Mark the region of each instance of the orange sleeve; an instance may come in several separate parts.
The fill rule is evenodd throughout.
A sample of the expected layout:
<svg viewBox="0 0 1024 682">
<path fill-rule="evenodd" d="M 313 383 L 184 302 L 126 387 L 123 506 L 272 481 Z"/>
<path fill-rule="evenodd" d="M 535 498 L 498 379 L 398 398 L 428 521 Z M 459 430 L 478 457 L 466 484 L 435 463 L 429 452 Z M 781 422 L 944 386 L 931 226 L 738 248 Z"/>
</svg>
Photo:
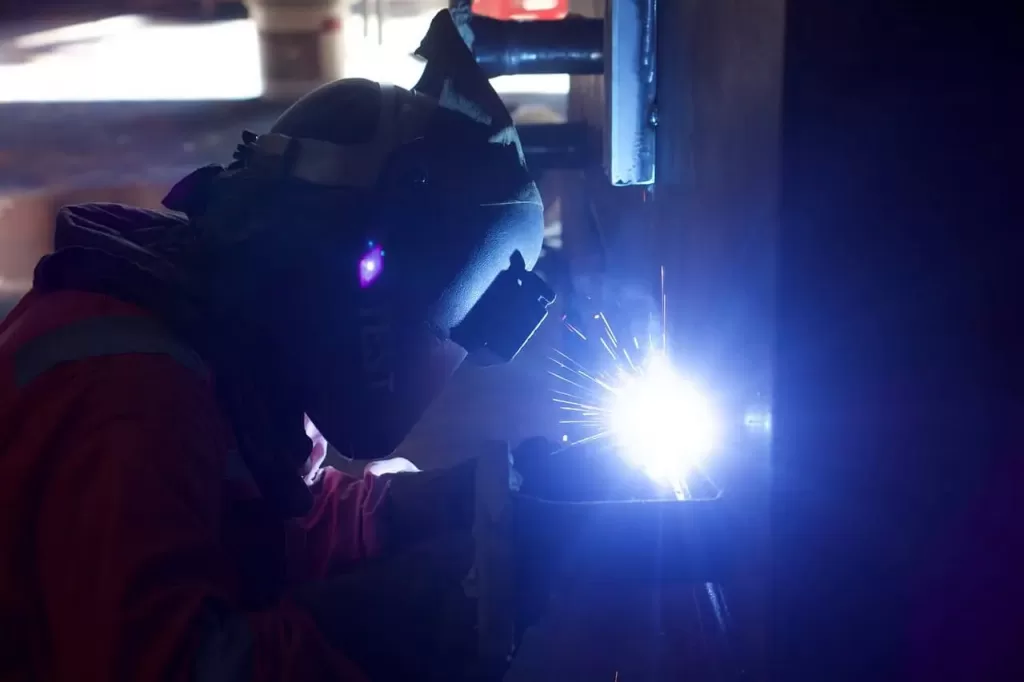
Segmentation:
<svg viewBox="0 0 1024 682">
<path fill-rule="evenodd" d="M 361 674 L 327 645 L 307 614 L 288 602 L 265 612 L 244 613 L 237 610 L 230 563 L 219 540 L 224 458 L 227 447 L 210 391 L 195 374 L 163 355 L 133 355 L 90 359 L 55 368 L 39 380 L 37 399 L 63 403 L 62 418 L 53 425 L 47 481 L 42 482 L 39 523 L 36 533 L 39 586 L 49 630 L 54 680 L 323 680 L 362 680 Z"/>
</svg>

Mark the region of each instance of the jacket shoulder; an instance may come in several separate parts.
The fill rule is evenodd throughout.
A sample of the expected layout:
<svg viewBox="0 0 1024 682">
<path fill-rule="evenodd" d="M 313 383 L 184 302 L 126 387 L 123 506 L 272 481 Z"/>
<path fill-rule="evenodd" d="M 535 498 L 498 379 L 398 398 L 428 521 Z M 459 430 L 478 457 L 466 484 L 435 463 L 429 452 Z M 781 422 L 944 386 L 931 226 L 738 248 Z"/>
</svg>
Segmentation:
<svg viewBox="0 0 1024 682">
<path fill-rule="evenodd" d="M 200 394 L 209 393 L 208 374 L 199 356 L 160 325 L 159 321 L 141 308 L 101 294 L 71 291 L 40 294 L 30 292 L 0 325 L 0 410 L 7 412 L 16 400 L 27 399 L 41 391 L 45 394 L 55 391 L 71 394 L 76 386 L 94 385 L 135 370 L 149 374 L 156 380 L 189 387 Z"/>
<path fill-rule="evenodd" d="M 102 294 L 68 290 L 49 293 L 30 292 L 23 298 L 0 324 L 0 357 L 6 357 L 33 339 L 67 326 L 89 319 L 114 316 L 125 317 L 152 318 L 147 312 L 139 307 Z"/>
</svg>

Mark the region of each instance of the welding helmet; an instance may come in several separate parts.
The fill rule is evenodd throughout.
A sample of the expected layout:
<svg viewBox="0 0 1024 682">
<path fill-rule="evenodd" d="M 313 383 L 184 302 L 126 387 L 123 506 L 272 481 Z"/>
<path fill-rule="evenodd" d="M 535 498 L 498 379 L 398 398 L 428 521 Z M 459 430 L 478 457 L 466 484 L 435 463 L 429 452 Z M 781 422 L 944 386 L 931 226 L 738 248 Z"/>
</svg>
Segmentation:
<svg viewBox="0 0 1024 682">
<path fill-rule="evenodd" d="M 539 256 L 543 237 L 543 209 L 508 112 L 482 73 L 448 11 L 440 12 L 418 51 L 426 63 L 422 78 L 412 90 L 355 79 L 337 81 L 308 94 L 286 111 L 265 135 L 247 135 L 241 148 L 243 172 L 281 178 L 297 191 L 337 197 L 330 210 L 328 253 L 314 255 L 307 289 L 320 319 L 319 332 L 302 340 L 302 367 L 289 366 L 287 374 L 309 417 L 338 451 L 358 459 L 388 456 L 413 427 L 467 353 L 502 361 L 511 361 L 544 319 L 554 294 L 531 270 Z M 353 107 L 372 112 L 362 131 L 338 122 L 352 119 Z M 300 240 L 304 225 L 293 225 L 293 237 Z"/>
</svg>

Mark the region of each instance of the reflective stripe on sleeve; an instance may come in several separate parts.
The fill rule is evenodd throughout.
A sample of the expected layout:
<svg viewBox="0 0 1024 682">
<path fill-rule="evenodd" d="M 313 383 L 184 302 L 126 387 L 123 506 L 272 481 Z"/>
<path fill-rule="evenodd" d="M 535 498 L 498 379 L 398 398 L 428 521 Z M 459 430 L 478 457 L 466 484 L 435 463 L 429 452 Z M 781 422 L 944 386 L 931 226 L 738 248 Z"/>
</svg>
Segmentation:
<svg viewBox="0 0 1024 682">
<path fill-rule="evenodd" d="M 55 329 L 28 342 L 16 352 L 14 362 L 15 382 L 22 389 L 41 375 L 59 365 L 91 358 L 131 354 L 156 354 L 169 355 L 184 366 L 204 377 L 209 376 L 206 367 L 195 352 L 177 340 L 154 319 L 136 316 L 109 316 L 91 318 Z"/>
<path fill-rule="evenodd" d="M 204 379 L 209 377 L 209 371 L 199 356 L 154 319 L 138 316 L 107 316 L 90 318 L 57 328 L 30 341 L 16 351 L 14 359 L 15 384 L 22 389 L 42 375 L 60 365 L 93 358 L 138 354 L 169 356 Z M 252 678 L 254 645 L 252 632 L 245 615 L 221 611 L 216 606 L 206 605 L 202 615 L 203 626 L 194 662 L 193 679 L 197 682 L 244 682 Z M 252 481 L 251 474 L 237 450 L 228 454 L 224 475 L 226 479 Z"/>
</svg>

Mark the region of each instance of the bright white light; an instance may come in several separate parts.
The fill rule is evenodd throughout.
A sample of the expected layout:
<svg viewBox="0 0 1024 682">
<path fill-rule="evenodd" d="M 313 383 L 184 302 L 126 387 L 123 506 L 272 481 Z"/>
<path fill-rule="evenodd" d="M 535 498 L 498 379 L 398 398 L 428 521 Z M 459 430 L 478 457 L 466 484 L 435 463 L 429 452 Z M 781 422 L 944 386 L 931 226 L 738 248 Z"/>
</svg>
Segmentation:
<svg viewBox="0 0 1024 682">
<path fill-rule="evenodd" d="M 766 410 L 752 410 L 747 412 L 744 418 L 744 422 L 748 429 L 768 433 L 772 432 L 772 415 L 770 411 Z"/>
<path fill-rule="evenodd" d="M 99 40 L 125 34 L 139 29 L 147 23 L 143 17 L 136 15 L 122 15 L 99 20 L 59 27 L 19 36 L 11 42 L 16 49 L 38 49 L 82 41 Z"/>
<path fill-rule="evenodd" d="M 664 356 L 654 355 L 642 372 L 626 376 L 622 385 L 615 390 L 615 397 L 611 406 L 610 427 L 624 458 L 645 471 L 653 480 L 667 484 L 678 484 L 713 451 L 719 440 L 719 421 L 709 401 L 693 384 L 680 378 Z"/>
<path fill-rule="evenodd" d="M 132 14 L 94 22 L 57 26 L 47 30 L 9 37 L 11 49 L 27 51 L 24 62 L 0 63 L 0 103 L 29 102 L 233 100 L 259 97 L 262 91 L 257 30 L 252 20 L 199 23 L 156 21 Z M 412 56 L 433 18 L 433 11 L 409 17 L 389 17 L 384 24 L 384 43 L 377 45 L 375 24 L 366 39 L 360 14 L 347 17 L 344 23 L 344 48 L 339 56 L 345 77 L 361 77 L 412 87 L 423 73 L 423 63 Z M 568 92 L 568 75 L 524 75 L 499 77 L 491 80 L 499 94 L 563 94 Z"/>
<path fill-rule="evenodd" d="M 159 22 L 130 15 L 90 23 L 61 27 L 11 39 L 12 50 L 27 50 L 25 61 L 0 65 L 0 102 L 61 102 L 227 100 L 247 99 L 259 96 L 262 90 L 257 36 L 253 22 L 241 20 L 206 23 Z"/>
</svg>

